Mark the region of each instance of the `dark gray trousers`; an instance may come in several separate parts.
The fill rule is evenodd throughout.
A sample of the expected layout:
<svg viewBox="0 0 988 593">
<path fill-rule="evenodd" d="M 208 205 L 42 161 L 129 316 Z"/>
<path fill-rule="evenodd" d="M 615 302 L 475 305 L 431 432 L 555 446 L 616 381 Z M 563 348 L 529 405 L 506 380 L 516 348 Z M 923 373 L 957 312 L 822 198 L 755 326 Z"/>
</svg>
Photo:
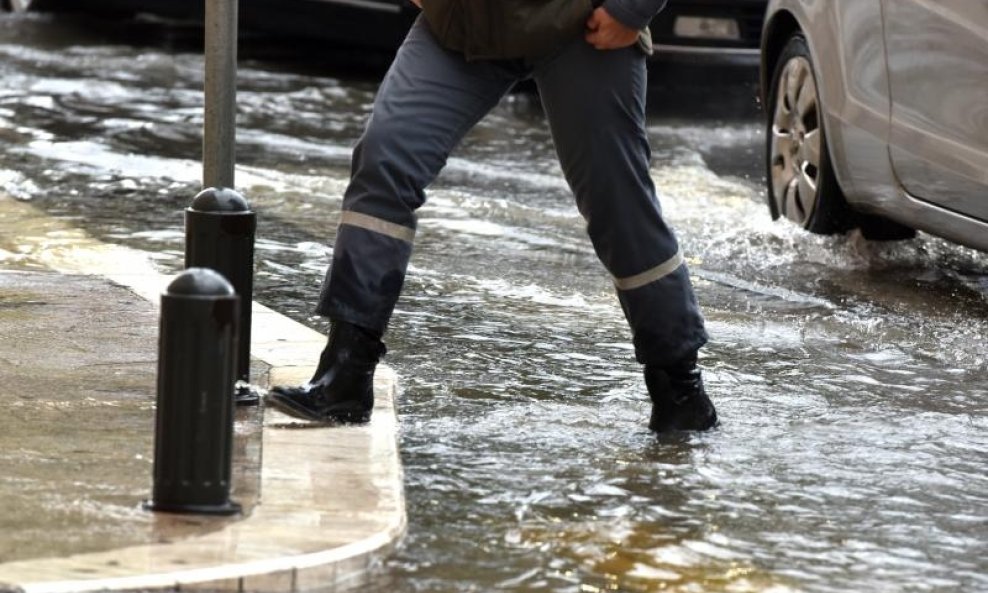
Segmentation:
<svg viewBox="0 0 988 593">
<path fill-rule="evenodd" d="M 553 56 L 529 65 L 519 61 L 469 61 L 439 45 L 421 17 L 409 32 L 379 90 L 368 125 L 353 154 L 351 182 L 346 190 L 334 254 L 316 313 L 384 333 L 400 293 L 413 245 L 417 210 L 425 201 L 424 189 L 434 180 L 461 139 L 519 80 L 531 76 L 538 85 L 562 169 L 573 192 L 597 254 L 614 279 L 620 301 L 632 331 L 638 362 L 665 366 L 692 355 L 708 338 L 676 237 L 664 221 L 649 172 L 650 151 L 645 130 L 646 57 L 636 47 L 600 52 L 579 38 Z"/>
</svg>

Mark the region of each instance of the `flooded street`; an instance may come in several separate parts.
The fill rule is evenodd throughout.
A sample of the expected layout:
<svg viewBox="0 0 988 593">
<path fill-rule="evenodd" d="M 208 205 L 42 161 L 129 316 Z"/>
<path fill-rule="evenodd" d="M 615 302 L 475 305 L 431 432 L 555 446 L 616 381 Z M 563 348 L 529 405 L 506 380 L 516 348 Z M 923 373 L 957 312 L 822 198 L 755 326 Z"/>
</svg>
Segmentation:
<svg viewBox="0 0 988 593">
<path fill-rule="evenodd" d="M 897 244 L 869 244 L 857 237 L 817 237 L 770 219 L 763 195 L 763 124 L 760 116 L 687 117 L 669 95 L 650 97 L 653 174 L 667 217 L 678 232 L 712 336 L 700 359 L 723 425 L 710 433 L 657 439 L 645 429 L 650 404 L 609 277 L 597 261 L 562 176 L 536 98 L 520 93 L 508 98 L 470 134 L 432 190 L 421 216 L 411 270 L 386 342 L 402 384 L 399 402 L 409 524 L 404 544 L 361 592 L 809 591 L 988 591 L 988 256 L 927 236 Z M 137 25 L 3 15 L 0 19 L 0 188 L 109 242 L 151 251 L 164 271 L 179 271 L 183 256 L 183 211 L 199 189 L 203 61 L 189 30 L 152 23 Z M 311 55 L 295 60 L 246 50 L 240 71 L 237 185 L 259 214 L 255 299 L 324 332 L 327 324 L 311 313 L 332 248 L 351 149 L 371 108 L 376 78 L 354 76 Z"/>
</svg>

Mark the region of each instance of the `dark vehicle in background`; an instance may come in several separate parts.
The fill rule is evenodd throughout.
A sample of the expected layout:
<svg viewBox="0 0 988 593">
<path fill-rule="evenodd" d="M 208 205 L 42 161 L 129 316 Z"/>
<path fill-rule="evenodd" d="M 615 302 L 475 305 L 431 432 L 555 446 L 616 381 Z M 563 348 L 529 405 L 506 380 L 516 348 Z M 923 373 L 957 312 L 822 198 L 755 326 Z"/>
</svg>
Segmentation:
<svg viewBox="0 0 988 593">
<path fill-rule="evenodd" d="M 419 10 L 405 0 L 239 0 L 240 30 L 253 34 L 262 34 L 305 42 L 321 42 L 332 46 L 366 50 L 395 51 Z M 207 0 L 0 0 L 7 9 L 60 12 L 77 12 L 104 16 L 129 16 L 144 14 L 171 19 L 202 22 Z"/>
<path fill-rule="evenodd" d="M 240 17 L 243 30 L 301 40 L 316 41 L 339 47 L 394 52 L 419 10 L 406 0 L 240 0 Z M 657 50 L 653 61 L 690 67 L 710 64 L 749 67 L 754 69 L 753 77 L 757 77 L 758 55 L 762 21 L 767 0 L 670 0 L 669 4 L 653 21 L 651 28 Z M 123 14 L 146 13 L 169 18 L 202 20 L 205 0 L 32 0 L 0 0 L 12 9 L 98 12 Z"/>
<path fill-rule="evenodd" d="M 757 112 L 758 80 L 760 57 L 759 45 L 767 0 L 669 0 L 667 6 L 655 17 L 650 25 L 655 51 L 649 63 L 649 90 L 659 100 L 650 102 L 650 109 L 672 109 L 682 112 L 686 104 L 690 114 L 721 119 L 739 116 L 748 117 Z M 674 94 L 678 100 L 671 102 L 664 99 Z"/>
<path fill-rule="evenodd" d="M 694 64 L 718 64 L 757 68 L 759 61 L 759 45 L 767 0 L 670 0 L 667 6 L 651 23 L 650 27 L 656 49 L 655 60 L 684 62 Z"/>
<path fill-rule="evenodd" d="M 988 3 L 983 0 L 857 0 L 842 2 L 795 0 L 770 0 L 762 44 L 762 91 L 768 116 L 766 153 L 769 205 L 774 217 L 783 216 L 812 232 L 832 235 L 858 227 L 866 238 L 885 239 L 909 238 L 916 228 L 988 252 Z"/>
</svg>

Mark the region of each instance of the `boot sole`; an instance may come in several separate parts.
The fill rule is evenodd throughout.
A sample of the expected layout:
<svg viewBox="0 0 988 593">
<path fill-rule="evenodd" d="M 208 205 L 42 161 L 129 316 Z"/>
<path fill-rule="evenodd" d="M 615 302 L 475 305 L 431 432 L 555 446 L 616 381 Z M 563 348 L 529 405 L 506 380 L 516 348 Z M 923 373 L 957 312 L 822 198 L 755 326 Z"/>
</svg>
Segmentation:
<svg viewBox="0 0 988 593">
<path fill-rule="evenodd" d="M 279 411 L 293 417 L 323 424 L 364 424 L 369 422 L 371 416 L 370 412 L 361 413 L 355 412 L 339 412 L 322 415 L 314 413 L 310 410 L 299 406 L 289 399 L 283 398 L 276 392 L 269 392 L 263 401 Z"/>
<path fill-rule="evenodd" d="M 678 432 L 702 432 L 716 428 L 719 424 L 718 418 L 714 414 L 712 418 L 708 418 L 701 422 L 698 422 L 693 419 L 685 421 L 659 422 L 650 422 L 648 427 L 650 431 L 659 434 Z"/>
</svg>

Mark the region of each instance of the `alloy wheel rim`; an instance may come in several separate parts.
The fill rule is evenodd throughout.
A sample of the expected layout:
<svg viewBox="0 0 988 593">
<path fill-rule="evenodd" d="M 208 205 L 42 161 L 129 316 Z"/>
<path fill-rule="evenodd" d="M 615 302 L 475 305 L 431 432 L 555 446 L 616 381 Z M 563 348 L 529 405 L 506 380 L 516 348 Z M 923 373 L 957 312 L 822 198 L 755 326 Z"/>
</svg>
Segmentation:
<svg viewBox="0 0 988 593">
<path fill-rule="evenodd" d="M 820 126 L 818 94 L 810 63 L 805 57 L 797 56 L 787 63 L 778 81 L 771 133 L 771 178 L 773 198 L 780 214 L 803 226 L 807 226 L 816 206 L 819 180 L 822 137 Z"/>
</svg>

